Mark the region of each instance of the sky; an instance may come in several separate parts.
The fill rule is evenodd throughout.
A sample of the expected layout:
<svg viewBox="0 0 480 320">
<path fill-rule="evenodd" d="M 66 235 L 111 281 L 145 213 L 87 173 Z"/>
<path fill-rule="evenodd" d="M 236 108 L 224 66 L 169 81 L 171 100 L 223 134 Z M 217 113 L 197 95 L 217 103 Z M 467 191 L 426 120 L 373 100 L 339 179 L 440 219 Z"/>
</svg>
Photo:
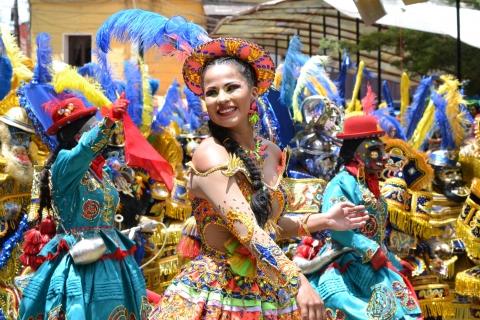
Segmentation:
<svg viewBox="0 0 480 320">
<path fill-rule="evenodd" d="M 0 24 L 2 27 L 6 26 L 11 28 L 11 9 L 14 3 L 14 0 L 0 0 Z M 28 21 L 29 17 L 28 6 L 28 0 L 18 0 L 19 12 L 19 19 L 20 23 Z"/>
</svg>

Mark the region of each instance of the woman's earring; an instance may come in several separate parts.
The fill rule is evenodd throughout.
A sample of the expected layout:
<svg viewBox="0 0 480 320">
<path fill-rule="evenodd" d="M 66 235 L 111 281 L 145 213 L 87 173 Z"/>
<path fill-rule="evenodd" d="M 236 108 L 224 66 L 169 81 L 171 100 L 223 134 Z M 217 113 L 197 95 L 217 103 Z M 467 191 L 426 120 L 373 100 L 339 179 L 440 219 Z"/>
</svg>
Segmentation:
<svg viewBox="0 0 480 320">
<path fill-rule="evenodd" d="M 255 100 L 251 103 L 249 113 L 249 121 L 252 126 L 254 126 L 258 123 L 259 119 L 258 109 L 257 108 L 256 102 Z"/>
</svg>

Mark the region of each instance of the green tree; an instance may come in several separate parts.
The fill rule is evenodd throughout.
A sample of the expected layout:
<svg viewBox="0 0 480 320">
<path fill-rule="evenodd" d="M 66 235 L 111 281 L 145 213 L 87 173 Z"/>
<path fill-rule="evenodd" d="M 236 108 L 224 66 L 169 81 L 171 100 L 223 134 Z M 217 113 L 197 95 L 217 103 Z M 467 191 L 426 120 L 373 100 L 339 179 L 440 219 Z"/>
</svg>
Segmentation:
<svg viewBox="0 0 480 320">
<path fill-rule="evenodd" d="M 395 28 L 391 28 L 378 32 L 374 32 L 360 37 L 359 46 L 355 49 L 370 51 L 378 50 L 379 46 L 393 48 L 399 57 L 393 64 L 410 72 L 417 75 L 426 75 L 434 72 L 456 74 L 456 40 L 450 37 L 418 31 Z M 462 57 L 461 61 L 462 67 L 462 77 L 467 83 L 465 88 L 467 95 L 480 95 L 480 49 L 472 47 L 462 43 Z"/>
</svg>

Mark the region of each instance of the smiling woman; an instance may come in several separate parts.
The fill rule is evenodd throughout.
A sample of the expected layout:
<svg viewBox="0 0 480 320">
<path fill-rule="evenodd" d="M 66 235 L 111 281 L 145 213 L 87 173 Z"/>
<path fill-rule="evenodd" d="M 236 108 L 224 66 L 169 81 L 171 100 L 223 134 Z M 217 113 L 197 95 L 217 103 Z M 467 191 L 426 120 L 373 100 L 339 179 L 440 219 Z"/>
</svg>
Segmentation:
<svg viewBox="0 0 480 320">
<path fill-rule="evenodd" d="M 209 124 L 211 137 L 204 140 L 196 150 L 189 165 L 190 191 L 194 198 L 192 205 L 200 240 L 200 254 L 185 266 L 166 291 L 163 299 L 150 316 L 151 319 L 272 319 L 325 319 L 322 301 L 293 262 L 289 260 L 275 242 L 276 239 L 301 235 L 327 228 L 342 230 L 363 226 L 366 219 L 364 208 L 344 204 L 337 206 L 325 214 L 315 214 L 298 221 L 282 216 L 287 198 L 282 178 L 286 164 L 286 153 L 269 141 L 256 136 L 252 124 L 257 117 L 255 109 L 257 96 L 267 91 L 274 77 L 272 60 L 264 50 L 256 45 L 240 39 L 223 38 L 213 40 L 197 47 L 185 62 L 183 71 L 186 84 L 196 95 L 203 95 L 210 119 Z"/>
</svg>

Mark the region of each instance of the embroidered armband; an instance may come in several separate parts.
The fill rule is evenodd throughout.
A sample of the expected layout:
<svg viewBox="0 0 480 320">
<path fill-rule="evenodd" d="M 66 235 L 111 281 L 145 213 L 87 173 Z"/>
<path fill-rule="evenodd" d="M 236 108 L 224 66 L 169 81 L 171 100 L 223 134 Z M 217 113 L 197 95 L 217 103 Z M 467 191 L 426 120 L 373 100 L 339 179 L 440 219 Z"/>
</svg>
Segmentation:
<svg viewBox="0 0 480 320">
<path fill-rule="evenodd" d="M 246 213 L 241 212 L 237 211 L 228 211 L 226 215 L 226 222 L 229 229 L 234 235 L 242 244 L 249 243 L 253 237 L 254 227 L 255 223 L 252 216 Z"/>
<path fill-rule="evenodd" d="M 98 135 L 95 140 L 96 140 L 91 147 L 91 150 L 95 153 L 97 153 L 105 147 L 108 143 L 110 138 L 113 133 L 113 132 L 115 125 L 111 127 L 110 128 L 106 127 L 106 118 L 105 118 L 98 124 L 99 128 L 99 132 Z"/>
</svg>

